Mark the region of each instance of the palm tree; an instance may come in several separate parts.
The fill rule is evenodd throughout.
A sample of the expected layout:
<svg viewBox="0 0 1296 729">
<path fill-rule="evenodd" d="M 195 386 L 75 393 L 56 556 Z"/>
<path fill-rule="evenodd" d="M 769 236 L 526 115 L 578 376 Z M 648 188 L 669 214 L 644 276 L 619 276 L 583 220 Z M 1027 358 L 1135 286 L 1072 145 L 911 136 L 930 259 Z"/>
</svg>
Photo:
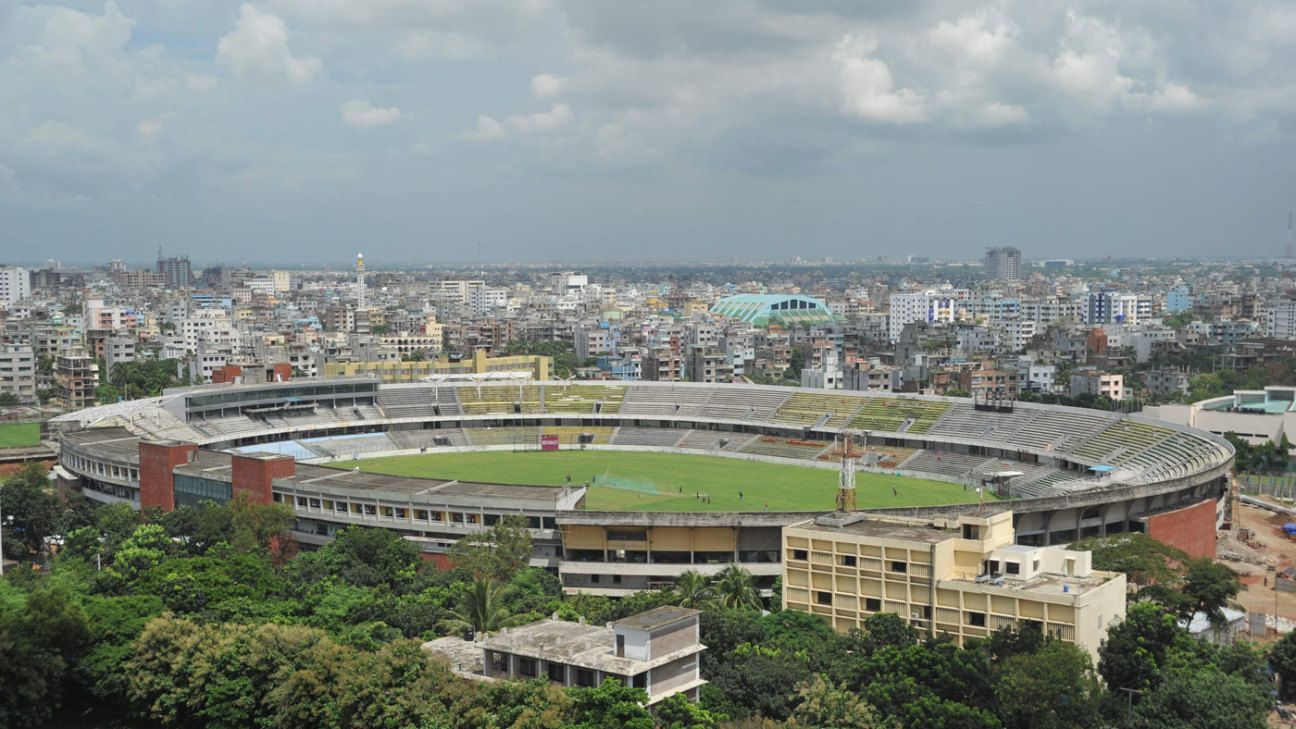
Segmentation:
<svg viewBox="0 0 1296 729">
<path fill-rule="evenodd" d="M 762 610 L 763 605 L 750 572 L 741 566 L 731 564 L 722 570 L 717 576 L 712 586 L 715 596 L 715 603 L 722 608 Z"/>
<path fill-rule="evenodd" d="M 680 606 L 690 608 L 700 608 L 712 597 L 712 589 L 707 579 L 696 570 L 688 570 L 677 577 L 674 584 L 674 591 L 677 597 L 677 601 Z"/>
<path fill-rule="evenodd" d="M 515 622 L 503 605 L 503 594 L 506 586 L 489 579 L 477 579 L 471 583 L 460 599 L 458 607 L 450 612 L 450 616 L 440 622 L 441 629 L 448 633 L 469 632 L 485 634 L 494 632 Z"/>
</svg>

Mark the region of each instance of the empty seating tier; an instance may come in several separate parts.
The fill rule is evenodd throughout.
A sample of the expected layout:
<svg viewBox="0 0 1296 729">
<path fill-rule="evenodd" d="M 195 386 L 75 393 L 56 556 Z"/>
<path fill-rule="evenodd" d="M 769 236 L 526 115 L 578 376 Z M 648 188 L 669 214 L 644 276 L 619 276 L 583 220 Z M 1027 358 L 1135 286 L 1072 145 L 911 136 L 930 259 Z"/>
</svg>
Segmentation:
<svg viewBox="0 0 1296 729">
<path fill-rule="evenodd" d="M 542 430 L 543 435 L 559 436 L 559 442 L 564 445 L 579 445 L 582 441 L 582 435 L 590 439 L 583 442 L 591 444 L 607 444 L 614 430 L 613 426 L 544 426 Z"/>
<path fill-rule="evenodd" d="M 484 385 L 458 388 L 459 402 L 465 415 L 524 413 L 537 413 L 541 411 L 540 388 L 534 385 Z"/>
<path fill-rule="evenodd" d="M 925 434 L 950 407 L 950 402 L 878 397 L 863 398 L 863 405 L 856 415 L 850 420 L 850 428 L 857 429 Z"/>
<path fill-rule="evenodd" d="M 823 442 L 803 441 L 767 436 L 761 436 L 752 440 L 741 448 L 741 452 L 759 455 L 796 459 L 813 459 L 828 446 Z"/>
<path fill-rule="evenodd" d="M 581 384 L 551 384 L 543 386 L 544 412 L 562 412 L 611 414 L 619 412 L 626 388 L 622 386 L 588 385 Z"/>
<path fill-rule="evenodd" d="M 616 445 L 654 447 L 676 447 L 689 431 L 682 429 L 623 426 L 617 428 L 611 438 L 610 443 Z"/>
<path fill-rule="evenodd" d="M 774 420 L 812 426 L 821 425 L 831 427 L 842 427 L 862 405 L 864 398 L 811 393 L 796 392 L 774 413 Z"/>
</svg>

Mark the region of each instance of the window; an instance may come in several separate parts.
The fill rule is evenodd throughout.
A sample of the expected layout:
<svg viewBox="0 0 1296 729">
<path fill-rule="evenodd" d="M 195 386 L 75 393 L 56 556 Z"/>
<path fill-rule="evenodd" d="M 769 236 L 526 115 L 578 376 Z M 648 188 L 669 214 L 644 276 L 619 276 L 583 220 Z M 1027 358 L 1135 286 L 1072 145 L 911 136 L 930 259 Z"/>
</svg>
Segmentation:
<svg viewBox="0 0 1296 729">
<path fill-rule="evenodd" d="M 613 574 L 613 584 L 618 585 L 622 583 L 622 574 Z"/>
<path fill-rule="evenodd" d="M 601 575 L 595 574 L 591 574 L 589 578 L 591 584 L 599 584 L 601 579 Z"/>
<path fill-rule="evenodd" d="M 536 659 L 523 657 L 518 660 L 518 671 L 520 675 L 526 678 L 535 678 L 537 675 L 537 664 Z"/>
<path fill-rule="evenodd" d="M 647 690 L 647 672 L 637 674 L 632 677 L 632 687 Z"/>
<path fill-rule="evenodd" d="M 895 560 L 890 562 L 890 571 L 900 573 L 907 573 L 907 562 Z"/>
<path fill-rule="evenodd" d="M 963 539 L 979 539 L 979 529 L 976 525 L 968 524 L 962 524 Z"/>
<path fill-rule="evenodd" d="M 832 605 L 832 593 L 825 591 L 816 591 L 816 603 L 820 605 Z"/>
<path fill-rule="evenodd" d="M 792 549 L 792 559 L 804 561 L 808 558 L 807 550 L 803 549 Z"/>
<path fill-rule="evenodd" d="M 565 665 L 551 662 L 547 664 L 547 671 L 548 679 L 552 682 L 566 684 L 566 669 Z"/>
<path fill-rule="evenodd" d="M 841 564 L 844 566 L 853 567 L 857 566 L 857 557 L 854 555 L 841 555 Z"/>
<path fill-rule="evenodd" d="M 971 611 L 966 612 L 966 624 L 970 626 L 979 627 L 985 627 L 986 623 L 986 613 Z"/>
<path fill-rule="evenodd" d="M 882 602 L 880 598 L 865 598 L 865 610 L 873 612 L 880 611 L 882 608 Z"/>
<path fill-rule="evenodd" d="M 625 657 L 625 634 L 617 634 L 615 637 L 615 655 L 618 657 Z"/>
<path fill-rule="evenodd" d="M 507 653 L 491 652 L 490 657 L 492 673 L 498 672 L 501 673 L 507 673 L 508 669 L 508 661 L 509 657 Z"/>
<path fill-rule="evenodd" d="M 1010 575 L 1016 575 L 1020 574 L 1020 564 L 1016 562 L 1005 562 L 1005 572 Z"/>
<path fill-rule="evenodd" d="M 594 673 L 590 669 L 578 668 L 576 670 L 575 685 L 582 687 L 594 687 Z"/>
</svg>

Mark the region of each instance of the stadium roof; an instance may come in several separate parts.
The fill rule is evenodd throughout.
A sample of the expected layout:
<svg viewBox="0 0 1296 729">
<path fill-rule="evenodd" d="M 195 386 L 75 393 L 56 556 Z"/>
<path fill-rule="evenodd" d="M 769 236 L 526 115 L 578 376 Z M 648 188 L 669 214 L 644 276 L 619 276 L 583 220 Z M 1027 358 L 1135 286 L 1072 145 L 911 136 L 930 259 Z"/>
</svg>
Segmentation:
<svg viewBox="0 0 1296 729">
<path fill-rule="evenodd" d="M 829 323 L 836 320 L 825 302 L 813 297 L 798 295 L 764 294 L 739 294 L 723 298 L 713 305 L 710 311 L 715 314 L 737 319 L 758 326 L 773 324 L 784 325 Z"/>
</svg>

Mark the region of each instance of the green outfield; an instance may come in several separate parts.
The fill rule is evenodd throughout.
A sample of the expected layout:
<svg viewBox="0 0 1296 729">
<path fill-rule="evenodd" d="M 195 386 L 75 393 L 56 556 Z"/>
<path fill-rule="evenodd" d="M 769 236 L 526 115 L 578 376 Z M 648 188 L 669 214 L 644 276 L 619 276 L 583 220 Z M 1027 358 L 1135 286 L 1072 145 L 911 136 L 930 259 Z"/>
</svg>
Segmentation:
<svg viewBox="0 0 1296 729">
<path fill-rule="evenodd" d="M 0 447 L 10 447 L 33 446 L 39 444 L 40 426 L 38 422 L 16 422 L 12 423 L 0 423 Z"/>
<path fill-rule="evenodd" d="M 834 509 L 838 474 L 833 470 L 756 462 L 715 456 L 684 456 L 662 452 L 588 451 L 469 452 L 385 457 L 346 462 L 338 467 L 359 467 L 364 471 L 391 475 L 519 485 L 555 485 L 592 483 L 585 505 L 590 510 L 689 512 L 696 511 L 822 511 Z M 924 506 L 976 502 L 977 494 L 956 484 L 916 478 L 860 472 L 857 476 L 857 507 Z"/>
</svg>

